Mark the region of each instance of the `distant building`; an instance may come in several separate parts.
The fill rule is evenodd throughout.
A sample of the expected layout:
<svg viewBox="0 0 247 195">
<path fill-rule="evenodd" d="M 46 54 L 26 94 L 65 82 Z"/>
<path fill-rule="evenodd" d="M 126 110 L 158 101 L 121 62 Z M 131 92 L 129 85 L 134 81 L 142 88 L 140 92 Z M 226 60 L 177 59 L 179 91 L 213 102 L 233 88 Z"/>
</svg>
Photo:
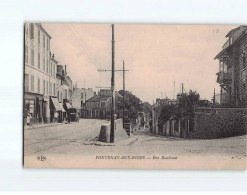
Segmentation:
<svg viewBox="0 0 247 195">
<path fill-rule="evenodd" d="M 101 89 L 98 94 L 96 94 L 91 98 L 87 100 L 86 101 L 85 107 L 86 113 L 86 118 L 91 118 L 106 119 L 110 119 L 111 115 L 112 94 L 112 91 L 109 89 Z M 122 96 L 117 92 L 115 92 L 115 97 L 118 98 L 118 97 L 122 98 Z"/>
<path fill-rule="evenodd" d="M 87 100 L 91 98 L 95 95 L 95 92 L 91 89 L 93 88 L 84 89 L 86 88 L 77 88 L 77 86 L 76 85 L 73 89 L 72 98 L 72 103 L 73 107 L 78 109 L 79 111 L 80 109 L 80 116 L 81 118 L 85 118 L 86 116 L 85 104 L 86 100 Z"/>
<path fill-rule="evenodd" d="M 87 100 L 86 101 L 86 118 L 93 118 L 106 119 L 110 119 L 111 109 L 111 97 L 109 96 L 94 95 L 93 97 Z"/>
<path fill-rule="evenodd" d="M 158 99 L 160 98 L 156 99 L 156 101 L 152 106 L 152 133 L 157 134 L 158 134 L 159 130 L 159 121 L 160 113 L 162 106 L 166 106 L 171 105 L 171 107 L 174 103 L 175 101 L 177 104 L 177 101 L 168 99 L 169 98 L 162 99 Z"/>
<path fill-rule="evenodd" d="M 245 107 L 247 104 L 247 88 L 246 84 L 247 76 L 246 72 L 247 44 L 247 26 L 238 26 L 240 27 L 230 30 L 226 36 L 228 39 L 222 47 L 222 51 L 214 58 L 219 60 L 219 71 L 217 74 L 217 81 L 219 84 L 221 89 L 220 94 L 220 104 L 233 107 Z"/>
</svg>

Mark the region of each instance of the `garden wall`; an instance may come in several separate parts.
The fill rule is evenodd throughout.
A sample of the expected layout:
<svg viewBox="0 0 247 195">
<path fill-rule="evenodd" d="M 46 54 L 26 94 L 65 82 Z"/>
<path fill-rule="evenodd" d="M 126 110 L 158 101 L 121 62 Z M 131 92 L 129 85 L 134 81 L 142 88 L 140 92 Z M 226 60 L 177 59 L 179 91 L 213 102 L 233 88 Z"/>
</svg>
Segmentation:
<svg viewBox="0 0 247 195">
<path fill-rule="evenodd" d="M 213 108 L 210 113 L 206 112 L 195 112 L 194 123 L 194 128 L 190 131 L 188 133 L 188 138 L 195 139 L 208 139 L 219 138 L 228 137 L 247 134 L 246 133 L 246 120 L 247 108 Z"/>
</svg>

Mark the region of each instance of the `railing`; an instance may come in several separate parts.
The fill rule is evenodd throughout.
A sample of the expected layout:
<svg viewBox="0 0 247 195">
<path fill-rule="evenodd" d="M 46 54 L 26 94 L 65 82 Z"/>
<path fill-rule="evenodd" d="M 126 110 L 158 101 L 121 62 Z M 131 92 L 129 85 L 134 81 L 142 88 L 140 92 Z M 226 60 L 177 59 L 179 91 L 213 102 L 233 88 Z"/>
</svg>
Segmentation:
<svg viewBox="0 0 247 195">
<path fill-rule="evenodd" d="M 218 94 L 215 96 L 217 104 L 214 106 L 219 107 L 239 107 L 237 108 L 246 107 L 247 105 L 247 99 L 246 95 L 240 93 L 238 94 L 233 94 L 226 93 L 222 94 L 223 95 Z"/>
<path fill-rule="evenodd" d="M 222 72 L 218 72 L 217 75 L 218 75 L 217 79 L 217 83 L 222 84 L 226 84 L 227 85 L 231 84 L 232 80 L 232 76 L 231 73 L 224 73 L 221 71 Z"/>
</svg>

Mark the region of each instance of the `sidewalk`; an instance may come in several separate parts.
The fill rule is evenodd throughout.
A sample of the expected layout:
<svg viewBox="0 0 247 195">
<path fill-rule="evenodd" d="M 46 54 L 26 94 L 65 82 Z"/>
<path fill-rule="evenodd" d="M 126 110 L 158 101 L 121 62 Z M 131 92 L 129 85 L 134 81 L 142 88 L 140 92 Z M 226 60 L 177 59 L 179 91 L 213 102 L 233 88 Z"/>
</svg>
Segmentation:
<svg viewBox="0 0 247 195">
<path fill-rule="evenodd" d="M 30 126 L 26 125 L 24 126 L 24 130 L 31 130 L 41 128 L 43 128 L 55 126 L 66 124 L 65 122 L 61 123 L 47 123 L 37 124 L 33 124 Z"/>
</svg>

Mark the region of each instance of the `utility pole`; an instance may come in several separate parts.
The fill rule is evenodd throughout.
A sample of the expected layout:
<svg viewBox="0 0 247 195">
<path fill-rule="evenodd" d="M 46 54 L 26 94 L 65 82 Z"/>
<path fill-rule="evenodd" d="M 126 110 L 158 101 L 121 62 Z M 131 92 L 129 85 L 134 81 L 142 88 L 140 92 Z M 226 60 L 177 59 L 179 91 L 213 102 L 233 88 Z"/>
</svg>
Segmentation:
<svg viewBox="0 0 247 195">
<path fill-rule="evenodd" d="M 123 59 L 123 127 L 124 129 L 125 117 L 125 63 Z"/>
<path fill-rule="evenodd" d="M 215 97 L 216 99 L 215 94 L 215 87 L 214 89 L 213 101 L 213 105 L 215 105 L 215 99 L 216 101 Z"/>
<path fill-rule="evenodd" d="M 114 31 L 114 24 L 112 24 L 112 75 L 111 82 L 112 98 L 111 115 L 111 123 L 110 138 L 110 142 L 113 143 L 114 143 L 114 139 L 115 125 L 115 48 Z"/>
<path fill-rule="evenodd" d="M 110 138 L 110 142 L 113 143 L 114 143 L 114 139 L 115 125 L 115 73 L 116 71 L 120 71 L 123 72 L 123 96 L 125 96 L 125 71 L 129 71 L 130 70 L 125 70 L 124 60 L 123 63 L 123 69 L 117 70 L 115 68 L 115 48 L 114 31 L 114 24 L 112 24 L 112 68 L 113 69 L 109 70 L 98 69 L 99 72 L 104 72 L 111 71 L 112 75 L 111 80 L 112 100 L 111 113 L 111 125 Z M 123 116 L 123 126 L 124 124 L 124 114 Z M 102 87 L 96 87 L 99 88 L 104 88 Z M 110 88 L 108 87 L 103 87 L 106 88 Z"/>
</svg>

